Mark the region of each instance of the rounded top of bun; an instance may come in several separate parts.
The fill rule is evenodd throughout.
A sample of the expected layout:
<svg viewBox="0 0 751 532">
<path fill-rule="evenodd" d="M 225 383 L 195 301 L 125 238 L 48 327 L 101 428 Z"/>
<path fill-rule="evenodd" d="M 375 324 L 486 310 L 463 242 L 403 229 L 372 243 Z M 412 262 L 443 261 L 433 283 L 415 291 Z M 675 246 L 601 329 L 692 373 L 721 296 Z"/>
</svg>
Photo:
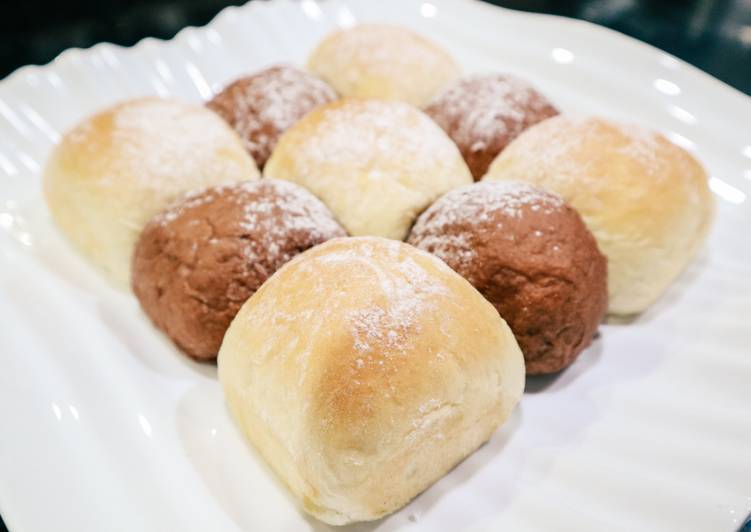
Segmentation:
<svg viewBox="0 0 751 532">
<path fill-rule="evenodd" d="M 411 30 L 398 26 L 368 23 L 334 31 L 321 41 L 309 58 L 308 63 L 310 70 L 332 85 L 342 96 L 349 96 L 403 100 L 417 106 L 425 105 L 448 83 L 460 75 L 461 69 L 448 53 L 435 43 Z"/>
<path fill-rule="evenodd" d="M 472 183 L 472 177 L 457 147 L 429 117 L 417 109 L 403 102 L 347 98 L 316 108 L 291 128 L 282 136 L 264 170 L 266 177 L 291 180 L 308 188 L 327 205 L 352 236 L 373 235 L 401 240 L 405 237 L 416 216 L 440 195 L 455 186 Z"/>
</svg>

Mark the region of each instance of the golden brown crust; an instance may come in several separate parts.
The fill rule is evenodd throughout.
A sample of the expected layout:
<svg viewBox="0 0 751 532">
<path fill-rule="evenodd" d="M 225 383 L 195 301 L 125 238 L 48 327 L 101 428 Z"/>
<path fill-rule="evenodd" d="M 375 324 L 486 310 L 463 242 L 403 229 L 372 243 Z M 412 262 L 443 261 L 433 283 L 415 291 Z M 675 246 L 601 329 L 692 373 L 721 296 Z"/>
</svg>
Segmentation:
<svg viewBox="0 0 751 532">
<path fill-rule="evenodd" d="M 370 237 L 331 240 L 293 259 L 264 284 L 242 308 L 228 330 L 219 355 L 219 375 L 231 410 L 244 432 L 313 515 L 331 524 L 374 519 L 398 509 L 485 441 L 499 423 L 506 419 L 521 395 L 524 383 L 523 358 L 510 330 L 496 312 L 472 286 L 435 257 L 400 242 Z"/>
</svg>

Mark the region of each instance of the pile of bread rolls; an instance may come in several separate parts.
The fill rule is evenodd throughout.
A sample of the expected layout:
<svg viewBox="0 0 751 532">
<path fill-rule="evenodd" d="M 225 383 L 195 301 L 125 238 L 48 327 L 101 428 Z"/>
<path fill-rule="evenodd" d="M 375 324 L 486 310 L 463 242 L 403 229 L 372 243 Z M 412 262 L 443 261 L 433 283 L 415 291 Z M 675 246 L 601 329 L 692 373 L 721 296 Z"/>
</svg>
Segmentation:
<svg viewBox="0 0 751 532">
<path fill-rule="evenodd" d="M 528 82 L 504 73 L 462 77 L 460 68 L 440 46 L 404 28 L 365 24 L 332 33 L 313 51 L 306 70 L 279 65 L 234 81 L 204 106 L 150 97 L 121 102 L 90 117 L 68 132 L 49 157 L 43 184 L 52 217 L 71 243 L 117 285 L 132 288 L 146 314 L 184 353 L 198 360 L 218 360 L 218 372 L 230 410 L 240 429 L 299 499 L 305 511 L 331 524 L 377 519 L 400 508 L 482 444 L 506 420 L 523 394 L 525 375 L 557 372 L 570 365 L 591 341 L 605 314 L 637 314 L 653 303 L 684 268 L 706 236 L 714 207 L 703 168 L 691 155 L 654 131 L 598 117 L 565 115 Z"/>
</svg>

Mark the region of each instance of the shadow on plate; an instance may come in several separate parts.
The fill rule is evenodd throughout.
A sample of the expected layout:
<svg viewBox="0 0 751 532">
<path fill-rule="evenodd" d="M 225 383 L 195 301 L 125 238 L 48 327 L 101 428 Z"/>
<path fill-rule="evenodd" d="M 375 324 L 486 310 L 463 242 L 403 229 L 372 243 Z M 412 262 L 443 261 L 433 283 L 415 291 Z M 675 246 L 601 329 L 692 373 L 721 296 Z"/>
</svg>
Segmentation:
<svg viewBox="0 0 751 532">
<path fill-rule="evenodd" d="M 137 305 L 136 301 L 131 301 L 127 308 L 105 299 L 97 302 L 98 315 L 114 337 L 133 355 L 135 359 L 150 370 L 165 376 L 176 378 L 189 378 L 198 375 L 215 379 L 217 370 L 215 363 L 205 362 L 197 362 L 184 355 L 164 334 L 155 327 Z"/>
<path fill-rule="evenodd" d="M 176 417 L 178 434 L 184 453 L 215 502 L 230 519 L 235 522 L 240 530 L 249 531 L 258 529 L 258 523 L 274 523 L 277 530 L 298 530 L 305 527 L 305 522 L 291 494 L 254 448 L 244 439 L 234 424 L 224 403 L 220 386 L 216 381 L 206 381 L 190 388 L 178 402 Z"/>
<path fill-rule="evenodd" d="M 182 378 L 197 374 L 204 376 L 216 375 L 215 365 L 197 363 L 185 356 L 159 331 L 154 327 L 139 307 L 136 298 L 128 291 L 120 290 L 110 285 L 103 275 L 76 252 L 54 225 L 41 197 L 37 197 L 14 213 L 14 230 L 20 234 L 29 236 L 24 245 L 19 242 L 19 247 L 51 279 L 62 283 L 85 310 L 93 308 L 112 339 L 133 355 L 135 359 L 149 369 L 164 376 Z"/>
<path fill-rule="evenodd" d="M 572 365 L 556 373 L 545 375 L 535 375 L 526 377 L 525 394 L 532 394 L 543 393 L 550 389 L 561 389 L 567 387 L 583 375 L 589 371 L 599 362 L 603 355 L 603 339 L 601 334 L 597 333 L 592 342 L 578 357 Z"/>
</svg>

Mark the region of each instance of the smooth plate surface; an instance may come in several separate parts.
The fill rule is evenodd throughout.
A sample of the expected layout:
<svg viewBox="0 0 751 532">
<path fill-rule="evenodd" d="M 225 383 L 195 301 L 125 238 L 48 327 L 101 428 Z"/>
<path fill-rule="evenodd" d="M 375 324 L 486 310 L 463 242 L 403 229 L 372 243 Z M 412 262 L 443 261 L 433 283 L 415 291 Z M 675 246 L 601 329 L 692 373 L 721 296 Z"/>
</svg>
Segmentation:
<svg viewBox="0 0 751 532">
<path fill-rule="evenodd" d="M 412 27 L 443 43 L 469 71 L 511 71 L 528 78 L 565 110 L 598 113 L 655 126 L 696 154 L 707 165 L 718 204 L 717 219 L 705 250 L 657 305 L 631 323 L 603 325 L 600 336 L 570 369 L 555 378 L 529 380 L 527 393 L 511 420 L 491 441 L 400 512 L 383 520 L 341 530 L 717 530 L 734 530 L 751 509 L 751 236 L 751 100 L 673 57 L 608 30 L 573 20 L 511 12 L 467 0 L 311 1 L 274 0 L 225 10 L 206 28 L 185 30 L 169 43 L 146 40 L 130 50 L 104 44 L 85 51 L 71 50 L 46 67 L 26 67 L 0 83 L 0 415 L 0 511 L 13 531 L 329 530 L 300 512 L 279 481 L 240 436 L 226 413 L 214 367 L 189 363 L 145 320 L 133 296 L 110 289 L 67 245 L 53 227 L 40 193 L 40 169 L 51 146 L 65 129 L 90 112 L 124 97 L 159 93 L 198 101 L 237 76 L 280 61 L 302 64 L 316 41 L 332 28 L 362 20 L 390 21 Z"/>
</svg>

